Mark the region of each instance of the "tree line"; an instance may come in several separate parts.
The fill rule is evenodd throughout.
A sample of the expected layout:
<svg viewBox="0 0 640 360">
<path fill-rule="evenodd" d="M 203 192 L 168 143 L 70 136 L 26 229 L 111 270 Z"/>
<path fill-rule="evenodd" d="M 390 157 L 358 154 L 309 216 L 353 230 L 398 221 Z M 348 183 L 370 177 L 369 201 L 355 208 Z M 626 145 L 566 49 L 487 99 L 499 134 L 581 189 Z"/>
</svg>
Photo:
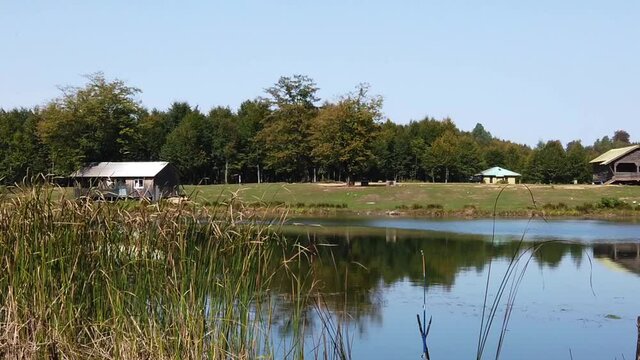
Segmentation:
<svg viewBox="0 0 640 360">
<path fill-rule="evenodd" d="M 142 91 L 119 80 L 108 80 L 100 73 L 88 75 L 85 86 L 61 88 L 61 96 L 40 107 L 0 110 L 0 184 L 12 184 L 39 173 L 64 177 L 91 162 L 110 161 L 169 161 L 177 167 L 184 183 L 208 183 L 328 181 L 380 180 L 446 182 L 464 182 L 483 169 L 497 165 L 523 174 L 523 181 L 531 183 L 566 183 L 576 180 L 584 184 L 591 181 L 590 159 L 610 149 L 630 145 L 630 135 L 624 130 L 615 131 L 612 138 L 605 136 L 586 147 L 578 139 L 565 145 L 557 140 L 541 142 L 534 148 L 495 137 L 479 123 L 470 132 L 459 129 L 451 119 L 436 119 L 428 117 L 402 125 L 383 118 L 382 97 L 371 94 L 368 84 L 361 84 L 332 102 L 318 98 L 319 89 L 313 79 L 303 75 L 284 76 L 264 91 L 266 96 L 243 101 L 235 111 L 227 106 L 217 106 L 205 112 L 184 102 L 174 102 L 167 110 L 147 109 L 135 97 Z"/>
</svg>

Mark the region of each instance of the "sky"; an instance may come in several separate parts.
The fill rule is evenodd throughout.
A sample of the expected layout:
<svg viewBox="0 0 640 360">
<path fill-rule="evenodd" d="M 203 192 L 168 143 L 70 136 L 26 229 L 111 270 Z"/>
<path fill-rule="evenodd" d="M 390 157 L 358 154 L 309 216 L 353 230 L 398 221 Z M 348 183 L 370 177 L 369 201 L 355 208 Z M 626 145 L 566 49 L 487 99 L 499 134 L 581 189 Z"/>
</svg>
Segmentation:
<svg viewBox="0 0 640 360">
<path fill-rule="evenodd" d="M 371 87 L 371 93 L 384 97 L 384 115 L 400 125 L 429 116 L 439 119 L 449 117 L 463 130 L 470 130 L 479 122 L 496 137 L 534 146 L 539 141 L 580 139 L 586 145 L 621 128 L 630 133 L 632 142 L 640 139 L 640 1 L 541 0 L 533 1 L 385 1 L 381 0 L 265 1 L 236 0 L 232 1 L 18 1 L 0 0 L 0 108 L 39 106 L 60 95 L 59 86 L 84 85 L 83 75 L 102 71 L 108 79 L 118 78 L 142 90 L 139 99 L 147 108 L 167 109 L 173 101 L 186 101 L 204 111 L 219 105 L 236 108 L 242 101 L 265 95 L 264 91 L 281 77 L 300 73 L 314 78 L 323 100 L 334 100 L 366 81 Z"/>
</svg>

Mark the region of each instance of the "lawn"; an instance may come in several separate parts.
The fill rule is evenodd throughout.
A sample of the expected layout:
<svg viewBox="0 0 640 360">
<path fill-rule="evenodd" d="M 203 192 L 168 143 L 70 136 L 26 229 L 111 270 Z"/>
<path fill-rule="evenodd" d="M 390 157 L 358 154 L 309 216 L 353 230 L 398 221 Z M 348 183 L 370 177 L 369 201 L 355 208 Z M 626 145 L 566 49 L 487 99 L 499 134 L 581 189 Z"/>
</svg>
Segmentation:
<svg viewBox="0 0 640 360">
<path fill-rule="evenodd" d="M 270 184 L 184 186 L 187 193 L 195 202 L 220 202 L 230 198 L 234 193 L 244 202 L 283 203 L 292 207 L 320 207 L 343 206 L 352 211 L 371 211 L 392 210 L 403 206 L 410 208 L 414 207 L 441 206 L 445 210 L 453 211 L 472 206 L 481 211 L 491 211 L 499 192 L 503 190 L 497 207 L 498 211 L 519 211 L 532 207 L 532 196 L 538 207 L 548 204 L 563 203 L 572 208 L 585 203 L 597 203 L 604 197 L 620 199 L 630 204 L 640 204 L 640 186 L 563 185 L 511 185 L 461 184 L 403 183 L 396 186 L 387 186 L 349 187 L 330 184 L 295 184 L 275 183 Z"/>
</svg>

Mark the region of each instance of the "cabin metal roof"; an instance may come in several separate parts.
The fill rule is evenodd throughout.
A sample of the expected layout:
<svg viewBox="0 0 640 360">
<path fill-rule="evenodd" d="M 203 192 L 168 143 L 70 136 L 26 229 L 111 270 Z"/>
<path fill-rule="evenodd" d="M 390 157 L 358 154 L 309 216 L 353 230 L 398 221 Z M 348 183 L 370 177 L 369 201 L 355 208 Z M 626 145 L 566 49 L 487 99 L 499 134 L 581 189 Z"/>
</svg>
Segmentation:
<svg viewBox="0 0 640 360">
<path fill-rule="evenodd" d="M 521 174 L 499 167 L 493 167 L 483 171 L 480 173 L 476 174 L 476 176 L 495 177 L 516 177 L 521 176 Z"/>
<path fill-rule="evenodd" d="M 590 163 L 596 163 L 602 165 L 607 165 L 635 150 L 640 148 L 640 145 L 634 145 L 626 147 L 613 149 L 606 152 L 601 155 L 590 161 Z"/>
<path fill-rule="evenodd" d="M 71 177 L 80 178 L 104 178 L 102 177 L 119 178 L 142 177 L 144 178 L 154 177 L 168 165 L 168 162 L 102 162 L 90 165 L 79 170 L 70 175 Z"/>
</svg>

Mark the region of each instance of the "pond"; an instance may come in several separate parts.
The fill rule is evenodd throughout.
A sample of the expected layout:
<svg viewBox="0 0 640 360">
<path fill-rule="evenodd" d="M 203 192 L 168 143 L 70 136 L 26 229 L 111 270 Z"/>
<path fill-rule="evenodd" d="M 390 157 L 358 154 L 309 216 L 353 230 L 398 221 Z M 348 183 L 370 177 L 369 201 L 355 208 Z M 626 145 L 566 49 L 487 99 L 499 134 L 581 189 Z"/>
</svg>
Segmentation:
<svg viewBox="0 0 640 360">
<path fill-rule="evenodd" d="M 284 231 L 312 250 L 311 273 L 320 290 L 321 304 L 343 321 L 353 359 L 417 359 L 421 357 L 422 343 L 415 314 L 422 314 L 424 287 L 421 251 L 426 259 L 426 289 L 427 317 L 432 317 L 431 331 L 427 339 L 432 359 L 472 359 L 477 355 L 486 284 L 490 271 L 487 312 L 515 252 L 526 253 L 515 266 L 506 286 L 486 341 L 483 358 L 495 358 L 508 300 L 513 295 L 500 357 L 506 359 L 634 358 L 636 342 L 636 319 L 640 314 L 640 224 L 577 220 L 547 221 L 497 220 L 482 220 L 366 219 L 291 219 Z M 309 321 L 314 329 L 322 328 L 322 319 L 314 319 L 314 312 L 309 311 Z"/>
</svg>

